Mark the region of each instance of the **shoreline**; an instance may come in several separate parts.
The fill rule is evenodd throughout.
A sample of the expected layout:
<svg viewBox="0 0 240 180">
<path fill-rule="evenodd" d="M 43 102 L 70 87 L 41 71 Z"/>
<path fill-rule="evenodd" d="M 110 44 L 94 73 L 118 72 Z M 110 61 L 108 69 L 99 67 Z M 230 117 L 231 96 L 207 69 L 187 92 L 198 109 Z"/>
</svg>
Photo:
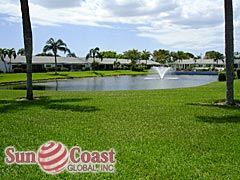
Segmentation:
<svg viewBox="0 0 240 180">
<path fill-rule="evenodd" d="M 55 76 L 59 76 L 55 78 L 50 77 L 48 78 L 47 78 L 32 80 L 33 83 L 46 82 L 56 80 L 72 79 L 83 78 L 100 77 L 115 76 L 134 75 L 144 75 L 151 74 L 151 72 L 150 71 L 138 72 L 133 71 L 121 73 L 121 71 L 108 71 L 110 72 L 114 72 L 111 74 L 103 74 L 107 71 L 103 71 L 103 73 L 100 72 L 102 71 L 98 71 L 93 74 L 85 75 L 83 73 L 83 76 L 79 75 L 80 76 L 72 76 L 64 75 L 65 72 L 64 71 L 62 75 L 61 72 Z M 186 71 L 176 71 L 172 74 L 177 75 L 218 75 L 218 72 L 199 71 L 200 72 Z M 14 81 L 4 82 L 0 82 L 0 86 L 14 85 L 21 84 L 26 84 L 26 80 L 21 80 L 19 81 Z M 45 75 L 56 75 L 54 74 L 49 74 L 45 73 Z M 39 73 L 34 73 L 34 75 L 38 74 Z M 15 75 L 18 73 L 12 73 Z M 91 73 L 93 73 L 92 71 Z M 24 72 L 23 74 L 25 74 Z M 42 74 L 44 74 L 43 72 Z M 117 74 L 114 74 L 115 73 Z"/>
<path fill-rule="evenodd" d="M 99 71 L 94 74 L 91 75 L 91 74 L 84 76 L 75 76 L 77 77 L 71 76 L 67 76 L 52 78 L 47 78 L 32 80 L 33 83 L 44 82 L 53 81 L 53 80 L 76 79 L 84 78 L 99 77 L 116 76 L 133 75 L 144 75 L 149 74 L 149 71 L 140 72 L 130 71 L 133 73 L 121 73 L 121 71 L 111 71 L 117 74 L 102 74 L 101 71 Z M 23 80 L 19 81 L 14 81 L 4 82 L 0 82 L 0 86 L 14 85 L 21 84 L 26 84 L 26 81 L 28 80 Z M 60 71 L 60 73 L 55 76 L 61 76 Z M 54 74 L 48 74 L 51 75 L 56 75 Z M 14 73 L 12 74 L 16 74 L 18 73 Z M 104 72 L 106 72 L 105 70 Z M 24 72 L 23 74 L 25 74 Z M 35 74 L 37 74 L 36 72 Z"/>
</svg>

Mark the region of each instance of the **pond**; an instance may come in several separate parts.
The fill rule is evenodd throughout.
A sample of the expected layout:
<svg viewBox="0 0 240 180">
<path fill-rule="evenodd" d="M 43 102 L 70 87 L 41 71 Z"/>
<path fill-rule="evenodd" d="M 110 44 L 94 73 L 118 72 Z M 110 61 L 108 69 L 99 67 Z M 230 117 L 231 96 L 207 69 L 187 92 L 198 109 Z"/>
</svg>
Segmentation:
<svg viewBox="0 0 240 180">
<path fill-rule="evenodd" d="M 160 89 L 181 88 L 198 86 L 216 81 L 217 81 L 217 75 L 172 75 L 166 76 L 162 79 L 156 74 L 152 74 L 150 75 L 146 75 L 128 76 L 130 75 L 122 76 L 96 77 L 86 78 L 67 79 L 61 80 L 57 80 L 41 82 L 33 83 L 34 90 L 54 90 L 56 91 L 61 90 L 68 91 L 66 90 L 80 91 L 84 91 L 107 90 L 137 90 Z M 17 84 L 19 85 L 14 85 L 0 86 L 0 89 L 16 90 L 21 89 L 25 89 L 27 85 L 23 84 Z"/>
</svg>

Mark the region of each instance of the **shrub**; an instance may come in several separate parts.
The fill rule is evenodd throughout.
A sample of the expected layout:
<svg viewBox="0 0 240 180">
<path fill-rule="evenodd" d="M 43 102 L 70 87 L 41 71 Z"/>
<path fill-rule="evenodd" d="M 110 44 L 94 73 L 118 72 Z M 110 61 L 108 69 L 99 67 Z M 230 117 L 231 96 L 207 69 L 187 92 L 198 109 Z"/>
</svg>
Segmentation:
<svg viewBox="0 0 240 180">
<path fill-rule="evenodd" d="M 91 69 L 88 67 L 83 67 L 82 66 L 81 71 L 89 71 Z"/>
<path fill-rule="evenodd" d="M 62 68 L 61 66 L 60 71 L 69 71 L 69 68 L 63 67 Z"/>
<path fill-rule="evenodd" d="M 48 67 L 44 69 L 48 72 L 54 72 L 55 71 L 55 67 Z M 57 67 L 57 71 L 61 71 L 61 68 L 59 67 Z"/>
<path fill-rule="evenodd" d="M 226 81 L 226 72 L 222 72 L 218 74 L 218 81 Z M 238 79 L 238 75 L 234 73 L 234 79 Z"/>
<path fill-rule="evenodd" d="M 237 76 L 239 80 L 240 78 L 240 69 L 237 69 Z"/>
<path fill-rule="evenodd" d="M 20 67 L 15 67 L 17 68 L 14 68 L 13 72 L 16 73 L 25 73 L 26 71 L 26 70 Z"/>
<path fill-rule="evenodd" d="M 218 81 L 226 81 L 226 72 L 222 72 L 218 74 Z"/>
</svg>

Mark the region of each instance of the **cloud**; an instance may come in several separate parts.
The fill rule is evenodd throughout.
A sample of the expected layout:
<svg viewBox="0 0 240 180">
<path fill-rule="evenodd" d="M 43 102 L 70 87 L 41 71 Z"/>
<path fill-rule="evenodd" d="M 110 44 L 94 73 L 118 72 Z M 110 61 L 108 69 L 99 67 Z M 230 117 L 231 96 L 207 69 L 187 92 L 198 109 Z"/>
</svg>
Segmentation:
<svg viewBox="0 0 240 180">
<path fill-rule="evenodd" d="M 31 3 L 36 4 L 37 4 L 46 8 L 51 8 L 55 9 L 62 8 L 67 8 L 74 7 L 82 5 L 80 4 L 85 0 L 31 0 Z"/>
<path fill-rule="evenodd" d="M 32 22 L 34 26 L 59 26 L 67 24 L 94 26 L 109 28 L 118 28 L 120 24 L 125 24 L 132 25 L 133 29 L 138 37 L 145 37 L 153 39 L 157 41 L 162 45 L 170 46 L 174 48 L 184 49 L 201 49 L 212 48 L 222 49 L 224 28 L 223 26 L 224 20 L 223 0 L 134 0 L 73 0 L 30 0 L 30 11 Z M 0 5 L 0 13 L 5 15 L 5 20 L 12 22 L 21 22 L 21 16 L 19 4 L 12 0 L 1 0 L 3 1 Z M 236 25 L 235 38 L 236 42 L 239 42 L 240 34 L 237 28 L 239 29 L 240 23 L 240 17 L 237 11 L 240 6 L 238 0 L 233 0 L 235 13 L 235 27 Z"/>
<path fill-rule="evenodd" d="M 168 11 L 173 9 L 176 8 L 176 5 L 173 0 L 164 1 L 154 0 L 148 1 L 150 0 L 138 0 L 134 1 L 124 0 L 113 0 L 111 1 L 101 1 L 103 2 L 103 6 L 105 9 L 109 9 L 109 11 L 112 15 L 120 17 L 131 17 L 142 18 L 138 16 L 148 16 L 157 15 L 160 13 Z"/>
</svg>

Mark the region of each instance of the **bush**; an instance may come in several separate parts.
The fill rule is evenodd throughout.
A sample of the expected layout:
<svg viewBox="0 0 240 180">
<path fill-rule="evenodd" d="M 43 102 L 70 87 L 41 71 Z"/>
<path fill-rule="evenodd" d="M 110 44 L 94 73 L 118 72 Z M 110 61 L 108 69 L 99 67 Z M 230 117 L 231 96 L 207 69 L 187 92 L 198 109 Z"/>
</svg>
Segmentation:
<svg viewBox="0 0 240 180">
<path fill-rule="evenodd" d="M 0 74 L 4 72 L 0 70 Z"/>
<path fill-rule="evenodd" d="M 82 66 L 81 71 L 90 71 L 90 67 L 83 67 Z"/>
<path fill-rule="evenodd" d="M 240 78 L 240 69 L 237 69 L 237 76 L 239 80 Z"/>
<path fill-rule="evenodd" d="M 90 71 L 90 67 L 85 67 L 85 71 Z"/>
<path fill-rule="evenodd" d="M 63 67 L 59 69 L 61 70 L 59 71 L 69 71 L 69 68 Z"/>
<path fill-rule="evenodd" d="M 226 72 L 222 72 L 218 74 L 218 81 L 226 81 Z M 238 75 L 234 73 L 234 79 L 238 79 Z"/>
<path fill-rule="evenodd" d="M 218 74 L 218 81 L 226 81 L 226 72 L 222 72 Z"/>
<path fill-rule="evenodd" d="M 13 72 L 16 73 L 25 73 L 26 71 L 26 70 L 20 67 L 15 67 L 17 68 L 14 68 Z"/>
<path fill-rule="evenodd" d="M 55 67 L 48 67 L 44 69 L 48 72 L 54 72 L 55 71 Z M 57 67 L 57 71 L 61 71 L 61 68 L 59 67 Z"/>
</svg>

